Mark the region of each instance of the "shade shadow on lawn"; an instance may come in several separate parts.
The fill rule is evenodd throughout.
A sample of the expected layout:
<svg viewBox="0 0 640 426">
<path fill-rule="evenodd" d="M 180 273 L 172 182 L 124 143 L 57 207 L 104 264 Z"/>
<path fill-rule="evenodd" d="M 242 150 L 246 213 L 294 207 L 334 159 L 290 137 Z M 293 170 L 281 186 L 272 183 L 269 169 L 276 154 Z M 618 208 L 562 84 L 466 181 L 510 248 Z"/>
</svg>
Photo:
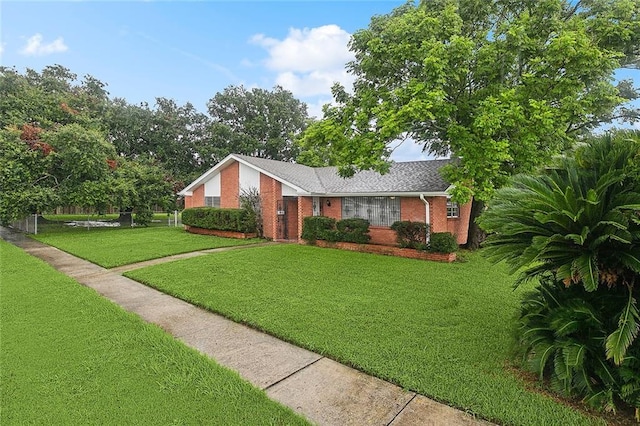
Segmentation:
<svg viewBox="0 0 640 426">
<path fill-rule="evenodd" d="M 221 253 L 164 264 L 129 272 L 127 276 L 191 302 L 387 380 L 493 421 L 506 424 L 582 425 L 602 423 L 601 419 L 592 419 L 543 395 L 528 390 L 523 382 L 504 367 L 508 354 L 511 319 L 518 305 L 521 291 L 512 291 L 511 280 L 500 266 L 490 265 L 477 254 L 471 254 L 467 263 L 444 264 L 295 245 L 280 245 Z"/>
</svg>

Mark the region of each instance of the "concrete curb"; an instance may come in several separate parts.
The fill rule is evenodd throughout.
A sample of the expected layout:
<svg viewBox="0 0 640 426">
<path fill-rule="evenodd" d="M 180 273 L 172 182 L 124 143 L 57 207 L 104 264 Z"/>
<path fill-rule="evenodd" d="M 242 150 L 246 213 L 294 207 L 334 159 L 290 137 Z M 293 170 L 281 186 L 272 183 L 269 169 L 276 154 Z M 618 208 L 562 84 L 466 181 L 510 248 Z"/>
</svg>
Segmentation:
<svg viewBox="0 0 640 426">
<path fill-rule="evenodd" d="M 168 257 L 112 269 L 106 269 L 34 240 L 6 228 L 0 227 L 0 238 L 21 248 L 129 311 L 135 313 L 146 321 L 157 325 L 183 342 L 212 358 L 220 364 L 238 372 L 243 378 L 265 391 L 269 397 L 291 408 L 317 425 L 490 425 L 460 411 L 351 368 L 319 355 L 197 307 L 122 276 L 121 272 L 175 260 L 223 251 L 219 249 L 207 250 Z M 249 248 L 256 244 L 232 248 Z"/>
</svg>

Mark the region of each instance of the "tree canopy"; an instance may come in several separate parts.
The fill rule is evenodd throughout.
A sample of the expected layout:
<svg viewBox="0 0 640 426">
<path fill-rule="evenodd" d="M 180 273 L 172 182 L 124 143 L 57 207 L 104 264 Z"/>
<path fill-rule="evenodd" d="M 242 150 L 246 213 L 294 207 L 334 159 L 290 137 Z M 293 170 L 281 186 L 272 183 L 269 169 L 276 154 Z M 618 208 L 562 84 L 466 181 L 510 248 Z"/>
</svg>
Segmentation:
<svg viewBox="0 0 640 426">
<path fill-rule="evenodd" d="M 271 91 L 259 88 L 247 89 L 242 86 L 229 86 L 209 100 L 208 109 L 212 120 L 211 137 L 213 138 L 211 146 L 218 151 L 211 154 L 218 155 L 218 160 L 230 153 L 246 154 L 262 158 L 286 161 L 294 160 L 298 153 L 298 148 L 294 141 L 305 129 L 308 121 L 307 106 L 281 87 L 277 86 Z"/>
<path fill-rule="evenodd" d="M 622 66 L 636 66 L 640 36 L 639 3 L 632 0 L 587 0 L 575 2 L 563 0 L 487 1 L 469 0 L 425 0 L 418 4 L 408 3 L 386 15 L 373 17 L 368 28 L 356 32 L 349 46 L 356 56 L 347 68 L 356 78 L 352 94 L 337 84 L 333 89 L 336 106 L 325 106 L 323 120 L 310 126 L 303 138 L 304 147 L 330 146 L 332 158 L 346 176 L 359 169 L 387 170 L 391 142 L 400 139 L 413 140 L 431 154 L 457 156 L 462 160 L 445 171 L 446 176 L 455 186 L 452 196 L 460 202 L 473 196 L 477 203 L 487 199 L 515 173 L 530 171 L 542 165 L 587 131 L 614 119 L 631 120 L 638 117 L 637 111 L 621 108 L 625 101 L 638 95 L 629 82 L 613 83 L 613 71 Z"/>
<path fill-rule="evenodd" d="M 173 193 L 173 186 L 166 173 L 143 161 L 119 157 L 114 146 L 108 139 L 103 117 L 110 104 L 104 84 L 87 75 L 81 83 L 77 83 L 77 76 L 62 66 L 46 67 L 40 74 L 30 69 L 23 76 L 14 69 L 0 68 L 0 180 L 0 223 L 7 223 L 30 214 L 50 211 L 60 206 L 78 206 L 101 211 L 112 204 L 133 209 L 137 212 L 148 211 L 152 205 L 166 205 Z M 118 200 L 127 200 L 127 205 L 118 204 Z"/>
</svg>

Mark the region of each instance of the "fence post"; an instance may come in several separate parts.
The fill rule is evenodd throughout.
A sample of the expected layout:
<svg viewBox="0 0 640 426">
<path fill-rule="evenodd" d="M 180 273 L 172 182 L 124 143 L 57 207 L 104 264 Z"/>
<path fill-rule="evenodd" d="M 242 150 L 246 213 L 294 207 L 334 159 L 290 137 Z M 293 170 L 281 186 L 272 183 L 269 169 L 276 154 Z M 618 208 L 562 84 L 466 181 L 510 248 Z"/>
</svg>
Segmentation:
<svg viewBox="0 0 640 426">
<path fill-rule="evenodd" d="M 174 210 L 174 226 L 177 227 L 178 225 L 178 211 L 176 210 Z"/>
<path fill-rule="evenodd" d="M 38 233 L 38 213 L 34 214 L 34 235 L 37 235 Z"/>
</svg>

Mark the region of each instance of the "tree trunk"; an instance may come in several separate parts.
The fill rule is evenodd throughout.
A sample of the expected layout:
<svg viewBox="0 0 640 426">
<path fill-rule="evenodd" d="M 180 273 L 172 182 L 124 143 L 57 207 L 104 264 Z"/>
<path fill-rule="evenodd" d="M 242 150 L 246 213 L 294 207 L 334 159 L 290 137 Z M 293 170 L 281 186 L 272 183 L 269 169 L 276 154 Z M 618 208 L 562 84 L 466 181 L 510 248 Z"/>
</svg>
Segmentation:
<svg viewBox="0 0 640 426">
<path fill-rule="evenodd" d="M 468 236 L 467 241 L 466 248 L 470 250 L 475 250 L 479 249 L 481 244 L 486 238 L 486 233 L 480 228 L 476 222 L 476 220 L 481 214 L 484 211 L 485 203 L 482 201 L 474 199 L 472 202 L 472 206 L 470 214 L 469 223 Z"/>
</svg>

